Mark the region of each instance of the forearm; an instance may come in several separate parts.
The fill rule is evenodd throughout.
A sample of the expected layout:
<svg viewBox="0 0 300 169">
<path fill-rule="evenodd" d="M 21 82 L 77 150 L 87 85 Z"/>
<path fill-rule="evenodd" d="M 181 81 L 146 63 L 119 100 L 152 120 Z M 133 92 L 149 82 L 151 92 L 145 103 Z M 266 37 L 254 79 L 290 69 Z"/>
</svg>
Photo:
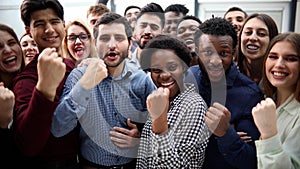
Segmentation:
<svg viewBox="0 0 300 169">
<path fill-rule="evenodd" d="M 53 102 L 49 100 L 45 97 L 38 90 L 34 89 L 32 93 L 32 96 L 28 102 L 20 102 L 18 109 L 16 111 L 16 122 L 15 120 L 16 128 L 15 138 L 17 144 L 23 153 L 30 156 L 33 156 L 39 153 L 47 142 L 50 132 L 53 114 L 59 102 Z"/>
</svg>

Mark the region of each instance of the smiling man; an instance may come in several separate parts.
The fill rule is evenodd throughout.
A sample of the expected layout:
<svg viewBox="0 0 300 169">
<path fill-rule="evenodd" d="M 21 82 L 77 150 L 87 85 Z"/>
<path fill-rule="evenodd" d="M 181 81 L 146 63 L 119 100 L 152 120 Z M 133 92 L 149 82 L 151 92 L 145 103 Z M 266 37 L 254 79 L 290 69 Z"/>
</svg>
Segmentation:
<svg viewBox="0 0 300 169">
<path fill-rule="evenodd" d="M 26 67 L 15 79 L 14 83 L 15 105 L 15 116 L 13 125 L 15 126 L 15 140 L 20 150 L 27 160 L 28 166 L 24 164 L 24 168 L 49 168 L 74 169 L 80 166 L 77 164 L 78 145 L 79 141 L 77 135 L 77 131 L 73 130 L 66 136 L 59 139 L 55 138 L 50 132 L 54 112 L 59 102 L 65 80 L 68 74 L 74 68 L 74 64 L 71 60 L 63 59 L 62 52 L 62 41 L 65 35 L 64 26 L 64 11 L 62 6 L 58 0 L 24 0 L 21 5 L 21 17 L 26 27 L 26 31 L 31 34 L 38 46 L 40 54 L 35 56 L 31 62 Z"/>
</svg>

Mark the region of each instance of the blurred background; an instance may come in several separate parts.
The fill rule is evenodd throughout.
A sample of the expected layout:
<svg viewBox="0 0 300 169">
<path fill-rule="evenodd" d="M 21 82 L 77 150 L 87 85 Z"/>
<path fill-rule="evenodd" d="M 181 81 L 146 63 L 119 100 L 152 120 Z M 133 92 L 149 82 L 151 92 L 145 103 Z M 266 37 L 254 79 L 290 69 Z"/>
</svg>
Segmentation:
<svg viewBox="0 0 300 169">
<path fill-rule="evenodd" d="M 99 1 L 106 4 L 110 10 L 123 15 L 126 7 L 130 5 L 134 5 L 142 7 L 147 4 L 153 2 L 160 4 L 164 10 L 169 4 L 184 4 L 189 10 L 189 15 L 194 15 L 198 17 L 203 21 L 209 18 L 213 15 L 223 17 L 225 11 L 231 7 L 236 6 L 241 8 L 249 14 L 256 13 L 265 13 L 271 15 L 276 22 L 280 32 L 294 31 L 300 33 L 300 0 L 183 0 L 113 0 L 60 0 L 60 1 L 64 8 L 65 12 L 65 20 L 67 21 L 74 18 L 79 18 L 86 19 L 86 12 L 90 5 L 94 5 Z M 0 22 L 11 26 L 19 36 L 24 33 L 24 26 L 22 21 L 21 21 L 19 8 L 22 0 L 0 0 Z"/>
</svg>

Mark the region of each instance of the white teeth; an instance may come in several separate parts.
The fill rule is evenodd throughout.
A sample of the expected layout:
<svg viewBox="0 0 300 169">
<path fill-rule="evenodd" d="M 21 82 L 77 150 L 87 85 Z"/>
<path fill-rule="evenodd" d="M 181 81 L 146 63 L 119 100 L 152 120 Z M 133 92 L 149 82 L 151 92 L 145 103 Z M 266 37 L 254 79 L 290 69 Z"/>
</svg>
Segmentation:
<svg viewBox="0 0 300 169">
<path fill-rule="evenodd" d="M 47 41 L 51 41 L 55 39 L 55 37 L 50 37 L 46 38 Z"/>
<path fill-rule="evenodd" d="M 253 50 L 257 50 L 259 48 L 256 46 L 248 45 L 247 48 Z"/>
<path fill-rule="evenodd" d="M 174 80 L 173 82 L 165 83 L 161 83 L 162 86 L 168 86 L 173 84 L 174 83 L 176 82 Z"/>
<path fill-rule="evenodd" d="M 274 75 L 277 76 L 281 76 L 282 77 L 287 75 L 285 73 L 275 72 L 274 71 Z"/>
<path fill-rule="evenodd" d="M 15 58 L 16 60 L 16 56 L 11 56 L 13 57 L 10 57 L 4 60 L 4 62 L 9 62 L 14 60 Z"/>
</svg>

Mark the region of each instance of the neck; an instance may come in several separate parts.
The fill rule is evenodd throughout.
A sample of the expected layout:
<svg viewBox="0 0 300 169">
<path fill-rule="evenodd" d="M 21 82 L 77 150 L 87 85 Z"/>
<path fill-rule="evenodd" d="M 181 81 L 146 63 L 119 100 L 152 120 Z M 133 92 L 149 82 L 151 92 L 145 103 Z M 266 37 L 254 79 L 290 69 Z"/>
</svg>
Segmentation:
<svg viewBox="0 0 300 169">
<path fill-rule="evenodd" d="M 258 58 L 260 59 L 252 60 L 248 60 L 249 70 L 249 75 L 248 75 L 252 80 L 258 84 L 262 77 L 263 65 L 263 58 Z"/>
<path fill-rule="evenodd" d="M 276 105 L 278 107 L 284 103 L 293 92 L 292 89 L 281 90 L 277 89 L 277 92 Z"/>
<path fill-rule="evenodd" d="M 116 77 L 120 75 L 123 71 L 125 64 L 125 60 L 123 60 L 118 66 L 114 67 L 108 67 L 108 71 L 109 73 L 112 77 Z"/>
</svg>

